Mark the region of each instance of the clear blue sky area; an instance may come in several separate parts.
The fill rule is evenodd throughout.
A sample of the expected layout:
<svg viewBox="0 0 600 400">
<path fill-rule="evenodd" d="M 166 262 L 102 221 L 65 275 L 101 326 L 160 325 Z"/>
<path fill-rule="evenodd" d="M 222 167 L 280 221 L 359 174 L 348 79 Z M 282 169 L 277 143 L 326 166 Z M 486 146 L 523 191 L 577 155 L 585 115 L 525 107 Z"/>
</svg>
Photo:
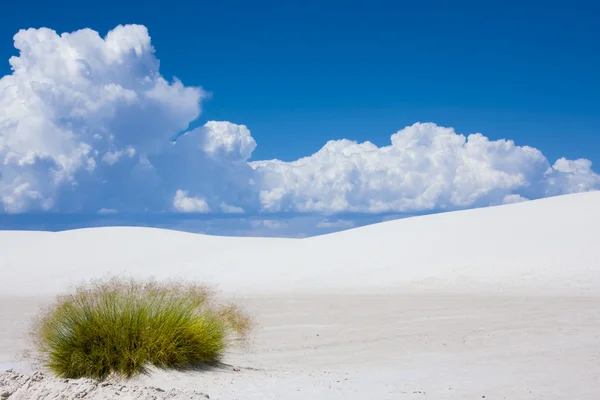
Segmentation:
<svg viewBox="0 0 600 400">
<path fill-rule="evenodd" d="M 101 2 L 34 0 L 3 5 L 0 28 L 0 74 L 9 73 L 8 58 L 15 53 L 11 37 L 21 28 L 45 26 L 64 33 L 89 26 L 103 35 L 118 24 L 136 23 L 147 25 L 161 63 L 161 72 L 168 77 L 177 76 L 187 85 L 201 85 L 212 94 L 197 125 L 214 119 L 246 124 L 259 144 L 252 159 L 280 158 L 287 161 L 313 153 L 329 139 L 345 138 L 387 145 L 390 134 L 417 121 L 431 121 L 467 133 L 481 132 L 492 139 L 505 138 L 540 149 L 553 163 L 557 157 L 587 158 L 600 165 L 600 2 L 594 1 L 302 1 L 122 1 L 106 0 Z"/>
</svg>

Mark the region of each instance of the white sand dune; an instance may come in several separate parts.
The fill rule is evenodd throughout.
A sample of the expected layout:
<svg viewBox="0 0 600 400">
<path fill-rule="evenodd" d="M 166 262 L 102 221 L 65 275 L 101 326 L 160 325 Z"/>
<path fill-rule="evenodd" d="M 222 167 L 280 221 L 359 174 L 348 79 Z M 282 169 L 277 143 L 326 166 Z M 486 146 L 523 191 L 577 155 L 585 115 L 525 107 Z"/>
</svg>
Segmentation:
<svg viewBox="0 0 600 400">
<path fill-rule="evenodd" d="M 303 239 L 243 238 L 210 236 L 147 228 L 92 228 L 55 233 L 45 232 L 0 231 L 0 261 L 3 267 L 0 293 L 15 295 L 53 294 L 84 278 L 109 273 L 130 273 L 137 276 L 182 277 L 216 283 L 224 292 L 264 294 L 325 291 L 363 291 L 420 287 L 436 290 L 498 291 L 520 289 L 547 291 L 567 291 L 600 288 L 600 244 L 600 191 L 495 207 L 425 216 L 386 222 L 332 234 Z"/>
<path fill-rule="evenodd" d="M 233 350 L 224 361 L 239 368 L 190 373 L 158 373 L 132 381 L 137 385 L 192 390 L 207 393 L 214 399 L 399 399 L 426 398 L 437 399 L 496 398 L 523 399 L 594 399 L 600 397 L 600 191 L 509 205 L 398 220 L 307 239 L 228 238 L 144 228 L 96 228 L 55 233 L 0 231 L 0 368 L 11 366 L 27 370 L 18 353 L 26 345 L 20 336 L 37 307 L 81 280 L 115 273 L 158 278 L 175 277 L 212 283 L 255 314 L 259 324 L 253 345 L 247 351 Z"/>
</svg>

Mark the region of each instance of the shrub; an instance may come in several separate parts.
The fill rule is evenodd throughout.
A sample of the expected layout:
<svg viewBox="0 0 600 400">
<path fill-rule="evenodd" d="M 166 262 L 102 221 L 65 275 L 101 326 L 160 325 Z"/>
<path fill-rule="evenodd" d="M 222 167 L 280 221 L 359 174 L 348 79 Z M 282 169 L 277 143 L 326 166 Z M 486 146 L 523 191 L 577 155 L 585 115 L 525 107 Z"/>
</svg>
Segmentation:
<svg viewBox="0 0 600 400">
<path fill-rule="evenodd" d="M 216 303 L 212 292 L 206 287 L 190 283 L 172 282 L 167 283 L 147 282 L 112 278 L 80 285 L 71 295 L 61 296 L 36 319 L 31 332 L 38 360 L 58 376 L 65 378 L 76 378 L 87 377 L 102 380 L 112 374 L 130 377 L 136 374 L 146 372 L 149 365 L 164 368 L 184 369 L 219 361 L 225 349 L 236 340 L 244 340 L 251 326 L 249 318 L 234 305 L 220 305 Z"/>
</svg>

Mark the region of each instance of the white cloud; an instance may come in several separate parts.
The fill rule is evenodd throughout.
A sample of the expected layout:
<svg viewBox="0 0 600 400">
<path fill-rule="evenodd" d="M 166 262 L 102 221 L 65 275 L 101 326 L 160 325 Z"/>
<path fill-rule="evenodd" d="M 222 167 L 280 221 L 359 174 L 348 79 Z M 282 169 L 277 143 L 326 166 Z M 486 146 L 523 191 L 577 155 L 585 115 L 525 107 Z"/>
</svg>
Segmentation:
<svg viewBox="0 0 600 400">
<path fill-rule="evenodd" d="M 209 121 L 202 127 L 198 129 L 204 130 L 204 139 L 203 150 L 207 153 L 216 158 L 228 158 L 237 161 L 247 161 L 256 147 L 256 143 L 247 127 L 243 125 L 237 125 L 229 122 L 217 121 Z"/>
<path fill-rule="evenodd" d="M 105 153 L 102 158 L 102 161 L 109 165 L 113 165 L 117 163 L 121 157 L 126 156 L 124 157 L 132 158 L 135 156 L 136 152 L 132 146 L 129 146 L 125 149 L 123 149 L 112 152 L 110 151 Z"/>
<path fill-rule="evenodd" d="M 288 226 L 287 222 L 280 221 L 276 220 L 253 220 L 251 223 L 252 227 L 255 228 L 266 227 L 266 228 L 275 230 L 276 229 L 280 229 L 287 228 Z"/>
<path fill-rule="evenodd" d="M 20 179 L 16 179 L 16 184 L 4 193 L 1 198 L 4 205 L 5 211 L 11 213 L 25 211 L 25 207 L 31 202 L 39 202 L 42 209 L 47 210 L 49 209 L 54 205 L 50 199 L 44 199 L 41 194 L 37 191 L 30 189 L 30 184 L 26 182 L 24 183 L 19 183 Z"/>
<path fill-rule="evenodd" d="M 462 135 L 449 128 L 429 123 L 417 123 L 392 134 L 389 146 L 379 147 L 369 142 L 359 143 L 348 140 L 329 141 L 315 154 L 290 162 L 271 160 L 249 162 L 257 145 L 247 126 L 224 121 L 211 121 L 178 137 L 200 114 L 200 104 L 205 95 L 201 88 L 186 86 L 175 78 L 171 83 L 162 78 L 147 29 L 139 25 L 117 26 L 104 37 L 89 28 L 60 35 L 47 28 L 20 30 L 13 39 L 20 55 L 10 58 L 12 73 L 0 78 L 0 211 L 14 213 L 36 210 L 70 211 L 116 209 L 122 212 L 173 209 L 183 212 L 221 212 L 225 213 L 260 212 L 412 212 L 453 209 L 499 204 L 600 188 L 600 176 L 594 172 L 590 161 L 559 159 L 552 166 L 539 150 L 506 140 L 491 141 L 481 134 Z"/>
<path fill-rule="evenodd" d="M 585 159 L 569 160 L 562 158 L 555 162 L 552 168 L 546 172 L 548 186 L 545 195 L 554 195 L 558 194 L 582 192 L 600 188 L 600 175 L 596 174 L 592 169 L 592 161 Z"/>
<path fill-rule="evenodd" d="M 329 229 L 334 228 L 344 229 L 345 228 L 351 228 L 355 226 L 354 222 L 352 221 L 339 219 L 337 220 L 332 221 L 326 220 L 322 220 L 317 223 L 316 227 L 319 228 Z"/>
<path fill-rule="evenodd" d="M 460 208 L 501 203 L 505 197 L 512 194 L 527 197 L 535 197 L 595 189 L 600 186 L 599 176 L 592 171 L 589 160 L 560 161 L 552 167 L 540 151 L 529 146 L 518 146 L 511 140 L 491 141 L 480 133 L 467 136 L 458 134 L 451 128 L 441 127 L 431 123 L 417 123 L 392 134 L 390 146 L 378 147 L 369 142 L 362 143 L 346 140 L 331 141 L 313 155 L 291 162 L 275 160 L 251 162 L 252 167 L 263 177 L 260 198 L 263 209 L 270 211 L 331 212 L 353 211 L 358 212 L 403 212 Z"/>
<path fill-rule="evenodd" d="M 175 197 L 173 199 L 173 208 L 177 211 L 187 213 L 205 213 L 210 212 L 210 208 L 204 199 L 196 197 L 188 197 L 188 192 L 181 190 L 177 190 Z"/>
<path fill-rule="evenodd" d="M 225 213 L 240 214 L 245 212 L 243 208 L 230 205 L 224 202 L 222 202 L 220 206 L 221 211 Z"/>
<path fill-rule="evenodd" d="M 20 54 L 9 59 L 13 73 L 0 78 L 0 196 L 4 210 L 8 212 L 47 208 L 49 204 L 56 205 L 61 191 L 73 192 L 73 185 L 88 181 L 104 181 L 103 175 L 111 175 L 105 169 L 115 164 L 122 155 L 145 154 L 155 150 L 199 116 L 203 92 L 200 88 L 185 87 L 178 81 L 170 83 L 163 79 L 158 70 L 159 63 L 154 53 L 146 27 L 138 25 L 117 26 L 103 38 L 95 31 L 87 29 L 59 35 L 54 31 L 46 28 L 21 30 L 14 37 L 14 43 Z M 99 169 L 97 159 L 102 159 L 107 166 Z M 28 190 L 19 190 L 26 184 Z"/>
<path fill-rule="evenodd" d="M 512 194 L 504 197 L 502 204 L 511 204 L 523 202 L 530 200 L 526 198 L 517 194 Z"/>
<path fill-rule="evenodd" d="M 108 215 L 111 214 L 117 214 L 118 212 L 118 210 L 109 208 L 100 208 L 102 209 L 98 210 L 98 214 Z"/>
<path fill-rule="evenodd" d="M 255 178 L 256 174 L 246 161 L 250 154 L 248 149 L 253 149 L 254 139 L 248 140 L 248 128 L 228 122 L 209 121 L 204 125 L 188 132 L 178 138 L 175 144 L 160 153 L 153 155 L 150 160 L 160 180 L 162 190 L 171 193 L 183 186 L 191 195 L 204 198 L 212 210 L 221 210 L 225 212 L 238 212 L 258 209 L 258 188 L 251 183 Z"/>
</svg>

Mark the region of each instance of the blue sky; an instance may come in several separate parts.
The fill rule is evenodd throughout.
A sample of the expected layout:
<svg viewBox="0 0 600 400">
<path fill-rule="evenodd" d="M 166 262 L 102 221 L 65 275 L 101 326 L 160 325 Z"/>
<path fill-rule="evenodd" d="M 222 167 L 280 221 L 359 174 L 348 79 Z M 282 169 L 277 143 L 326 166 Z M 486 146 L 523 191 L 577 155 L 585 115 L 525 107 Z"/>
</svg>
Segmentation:
<svg viewBox="0 0 600 400">
<path fill-rule="evenodd" d="M 103 34 L 119 24 L 134 23 L 147 25 L 165 76 L 176 76 L 189 85 L 199 85 L 214 93 L 199 121 L 224 119 L 248 125 L 259 143 L 254 158 L 295 159 L 319 149 L 327 139 L 346 138 L 385 144 L 393 131 L 417 121 L 432 121 L 465 132 L 481 132 L 492 138 L 509 138 L 541 149 L 551 159 L 562 157 L 584 157 L 600 163 L 600 78 L 600 53 L 598 49 L 600 34 L 596 17 L 600 12 L 598 2 L 422 1 L 319 2 L 239 1 L 158 2 L 106 1 L 95 3 L 61 0 L 54 2 L 39 1 L 10 4 L 0 27 L 0 53 L 3 57 L 1 73 L 9 73 L 8 56 L 15 53 L 11 37 L 21 28 L 46 26 L 63 33 L 89 26 Z"/>
<path fill-rule="evenodd" d="M 600 13 L 600 5 L 594 2 L 358 1 L 249 2 L 235 1 L 209 2 L 107 2 L 60 1 L 15 3 L 4 9 L 0 32 L 0 76 L 12 74 L 7 58 L 19 55 L 12 40 L 19 29 L 47 27 L 61 33 L 90 27 L 103 37 L 119 24 L 139 24 L 147 27 L 164 79 L 179 78 L 186 87 L 201 87 L 208 93 L 199 98 L 202 108 L 196 119 L 193 110 L 172 125 L 165 122 L 165 133 L 188 132 L 206 133 L 205 122 L 214 120 L 247 126 L 257 146 L 238 151 L 235 162 L 277 159 L 288 162 L 316 153 L 329 140 L 369 141 L 380 148 L 390 144 L 390 135 L 417 122 L 431 122 L 466 136 L 480 131 L 491 142 L 501 139 L 513 140 L 517 146 L 530 146 L 542 152 L 548 164 L 519 155 L 494 152 L 494 159 L 517 165 L 526 182 L 516 183 L 515 178 L 488 174 L 458 191 L 439 189 L 442 194 L 412 202 L 432 185 L 394 186 L 369 192 L 372 167 L 359 166 L 346 173 L 329 166 L 334 182 L 358 175 L 363 188 L 339 204 L 335 193 L 311 193 L 308 200 L 299 196 L 307 189 L 289 183 L 305 172 L 274 164 L 259 169 L 266 183 L 259 188 L 272 194 L 285 185 L 285 200 L 243 200 L 258 195 L 239 182 L 228 184 L 198 184 L 197 180 L 210 180 L 199 171 L 210 171 L 229 183 L 249 172 L 232 172 L 233 166 L 196 161 L 179 167 L 186 173 L 165 173 L 160 179 L 171 182 L 174 175 L 182 178 L 181 183 L 164 189 L 172 199 L 177 188 L 186 193 L 188 211 L 215 210 L 215 205 L 225 201 L 254 215 L 276 211 L 310 213 L 361 212 L 428 212 L 498 204 L 505 197 L 529 199 L 598 188 L 597 167 L 600 163 L 600 55 L 598 48 L 600 33 L 595 17 Z M 10 206 L 21 213 L 44 211 L 92 213 L 101 208 L 119 211 L 123 203 L 129 211 L 162 210 L 161 205 L 124 201 L 134 195 L 121 189 L 132 184 L 127 181 L 100 190 L 73 172 L 68 186 L 34 189 L 26 206 Z M 595 167 L 559 166 L 551 184 L 541 183 L 541 173 L 563 157 L 567 160 L 588 159 Z M 3 176 L 13 178 L 10 188 L 14 191 L 32 171 L 6 170 Z M 122 117 L 101 126 L 138 129 L 135 120 Z M 314 179 L 322 169 L 322 156 L 304 179 Z M 106 207 L 90 202 L 88 192 L 109 200 Z M 512 169 L 495 160 L 486 165 L 512 174 Z M 422 171 L 419 166 L 402 164 L 401 172 Z M 137 158 L 144 151 L 132 141 L 120 143 L 135 149 Z M 103 181 L 122 173 L 102 171 Z M 87 192 L 73 195 L 73 181 Z M 439 179 L 427 173 L 416 180 Z M 429 157 L 429 153 L 415 152 L 417 157 Z M 375 198 L 379 206 L 365 205 Z M 229 137 L 240 139 L 237 129 Z M 412 200 L 393 203 L 399 197 Z M 54 106 L 61 110 L 72 104 Z M 466 196 L 484 191 L 481 196 Z"/>
</svg>

